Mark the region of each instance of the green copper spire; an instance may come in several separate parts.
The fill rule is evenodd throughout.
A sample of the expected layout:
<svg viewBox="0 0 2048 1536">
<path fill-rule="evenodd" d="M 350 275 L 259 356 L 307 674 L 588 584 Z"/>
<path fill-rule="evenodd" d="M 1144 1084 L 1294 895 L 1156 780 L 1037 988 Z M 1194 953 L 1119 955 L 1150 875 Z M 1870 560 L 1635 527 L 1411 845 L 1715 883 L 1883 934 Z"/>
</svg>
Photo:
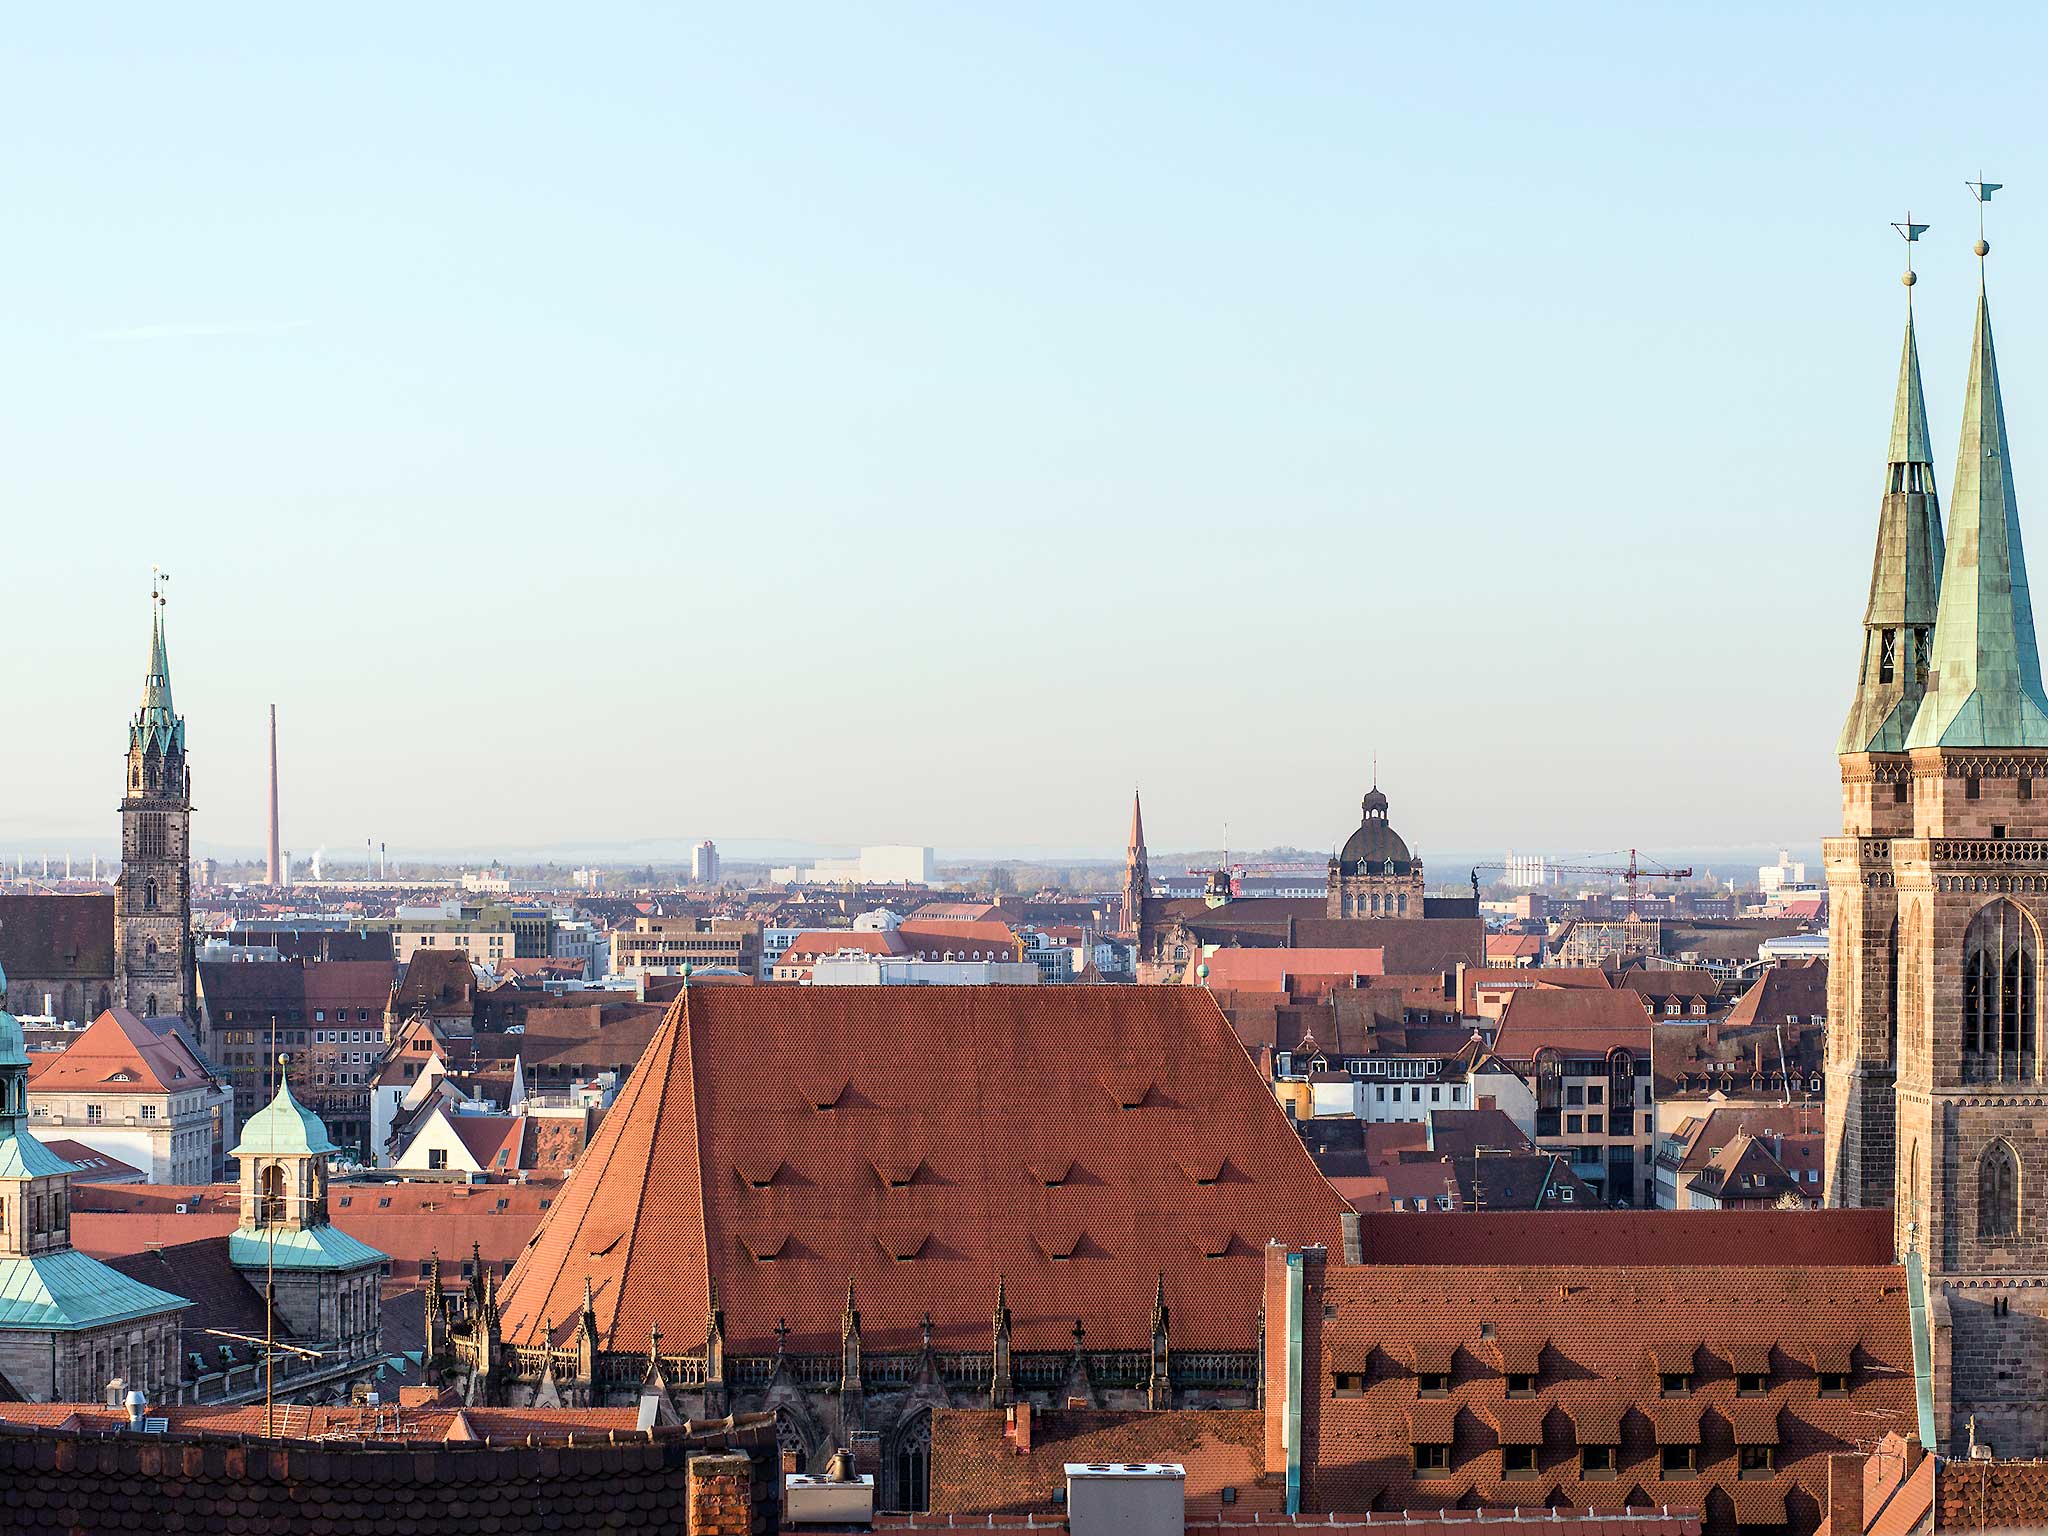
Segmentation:
<svg viewBox="0 0 2048 1536">
<path fill-rule="evenodd" d="M 163 620 L 164 597 L 154 585 L 152 595 L 152 631 L 150 657 L 141 704 L 131 726 L 131 748 L 145 750 L 153 744 L 161 754 L 168 754 L 174 747 L 182 753 L 184 746 L 184 722 L 177 716 L 173 703 Z"/>
<path fill-rule="evenodd" d="M 1987 299 L 1981 287 L 1951 508 L 1950 531 L 1929 686 L 1907 740 L 1908 747 L 2048 747 L 2048 695 L 2044 695 Z"/>
<path fill-rule="evenodd" d="M 1857 693 L 1837 746 L 1840 754 L 1902 751 L 1927 684 L 1944 555 L 1943 531 L 1934 478 L 1914 326 L 1909 308 L 1895 399 L 1885 485 L 1864 628 L 1865 636 Z"/>
</svg>

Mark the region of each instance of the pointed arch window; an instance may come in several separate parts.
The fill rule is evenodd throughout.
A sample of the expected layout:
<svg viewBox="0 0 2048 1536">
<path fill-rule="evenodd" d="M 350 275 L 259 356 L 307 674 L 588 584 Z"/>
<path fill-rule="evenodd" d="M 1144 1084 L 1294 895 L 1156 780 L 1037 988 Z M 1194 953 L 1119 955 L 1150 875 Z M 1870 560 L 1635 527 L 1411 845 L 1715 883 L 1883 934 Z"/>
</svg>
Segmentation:
<svg viewBox="0 0 2048 1536">
<path fill-rule="evenodd" d="M 918 1413 L 904 1425 L 897 1439 L 894 1460 L 895 1499 L 892 1508 L 904 1511 L 923 1511 L 929 1509 L 929 1484 L 931 1449 L 931 1415 L 929 1409 Z"/>
<path fill-rule="evenodd" d="M 1978 1081 L 2016 1081 L 2032 1079 L 2037 1071 L 2039 940 L 2033 920 L 2014 902 L 2001 898 L 1988 904 L 1972 921 L 1965 936 L 1963 963 L 1963 1065 L 1965 1078 Z"/>
<path fill-rule="evenodd" d="M 156 910 L 159 902 L 159 890 L 157 881 L 152 877 L 144 881 L 144 909 L 150 911 Z"/>
<path fill-rule="evenodd" d="M 1887 628 L 1881 632 L 1880 639 L 1878 681 L 1882 685 L 1889 684 L 1894 681 L 1896 664 L 1897 629 Z"/>
<path fill-rule="evenodd" d="M 1978 1237 L 1985 1241 L 2005 1241 L 2017 1236 L 2019 1224 L 2019 1188 L 2020 1172 L 2017 1157 L 2009 1144 L 2000 1139 L 1988 1147 L 1980 1159 L 1978 1174 Z"/>
</svg>

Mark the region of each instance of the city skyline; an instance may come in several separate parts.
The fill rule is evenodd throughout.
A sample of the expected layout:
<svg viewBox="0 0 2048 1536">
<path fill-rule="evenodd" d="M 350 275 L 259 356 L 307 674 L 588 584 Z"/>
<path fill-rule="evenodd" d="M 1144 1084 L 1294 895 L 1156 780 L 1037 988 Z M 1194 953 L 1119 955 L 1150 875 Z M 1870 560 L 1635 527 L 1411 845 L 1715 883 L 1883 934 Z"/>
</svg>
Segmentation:
<svg viewBox="0 0 2048 1536">
<path fill-rule="evenodd" d="M 31 19 L 4 47 L 23 83 L 25 280 L 43 301 L 16 319 L 8 409 L 25 524 L 9 552 L 43 592 L 89 596 L 58 669 L 16 655 L 5 682 L 39 733 L 14 753 L 0 843 L 90 846 L 118 784 L 107 710 L 133 700 L 146 566 L 175 571 L 170 640 L 194 734 L 200 846 L 261 846 L 266 704 L 279 702 L 287 846 L 460 848 L 621 841 L 667 825 L 817 846 L 900 841 L 978 848 L 1116 845 L 1124 786 L 1141 782 L 1163 846 L 1320 846 L 1341 833 L 1373 758 L 1421 847 L 1707 847 L 1809 841 L 1833 821 L 1835 793 L 1803 722 L 1841 715 L 1854 675 L 1857 591 L 1901 310 L 1894 218 L 1927 219 L 1917 299 L 1938 475 L 1948 481 L 1974 281 L 1966 174 L 2019 136 L 2020 92 L 1996 88 L 2041 21 L 2016 13 L 1997 59 L 1902 12 L 1828 20 L 1490 16 L 1477 37 L 1451 20 L 1297 14 L 1271 26 L 1212 10 L 1162 25 L 927 15 L 904 56 L 826 11 L 793 44 L 759 22 L 652 17 L 600 100 L 567 85 L 606 43 L 421 20 L 417 58 L 392 58 L 286 18 L 234 39 L 151 17 L 90 43 Z M 2043 336 L 2040 203 L 2008 156 L 1995 222 L 2012 415 L 2024 421 Z M 133 56 L 168 61 L 83 124 L 64 112 Z M 119 206 L 152 252 L 137 271 L 100 238 L 103 205 Z M 1917 63 L 1915 131 L 1902 138 L 1885 72 L 1908 50 Z M 1129 648 L 1157 659 L 1134 683 L 1104 663 Z M 252 146 L 252 113 L 288 129 Z"/>
</svg>

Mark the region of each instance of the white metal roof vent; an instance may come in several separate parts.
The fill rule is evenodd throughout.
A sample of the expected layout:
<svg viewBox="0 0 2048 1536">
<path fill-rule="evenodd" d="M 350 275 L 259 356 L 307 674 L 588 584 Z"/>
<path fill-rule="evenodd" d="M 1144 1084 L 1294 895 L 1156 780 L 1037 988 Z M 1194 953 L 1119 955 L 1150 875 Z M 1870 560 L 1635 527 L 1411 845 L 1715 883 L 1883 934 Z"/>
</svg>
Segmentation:
<svg viewBox="0 0 2048 1536">
<path fill-rule="evenodd" d="M 1066 1463 L 1066 1503 L 1071 1536 L 1185 1536 L 1185 1468 L 1178 1463 Z"/>
</svg>

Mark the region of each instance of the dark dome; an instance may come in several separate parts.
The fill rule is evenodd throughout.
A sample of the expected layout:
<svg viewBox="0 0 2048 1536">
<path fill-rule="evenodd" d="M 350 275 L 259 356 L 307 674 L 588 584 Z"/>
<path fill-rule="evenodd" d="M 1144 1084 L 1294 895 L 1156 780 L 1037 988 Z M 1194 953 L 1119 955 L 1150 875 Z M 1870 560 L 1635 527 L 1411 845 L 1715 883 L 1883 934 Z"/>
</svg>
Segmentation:
<svg viewBox="0 0 2048 1536">
<path fill-rule="evenodd" d="M 1344 873 L 1357 873 L 1362 865 L 1378 870 L 1391 868 L 1395 872 L 1406 872 L 1412 862 L 1411 851 L 1387 820 L 1387 798 L 1375 787 L 1368 792 L 1362 803 L 1363 822 L 1346 842 L 1339 857 Z"/>
</svg>

